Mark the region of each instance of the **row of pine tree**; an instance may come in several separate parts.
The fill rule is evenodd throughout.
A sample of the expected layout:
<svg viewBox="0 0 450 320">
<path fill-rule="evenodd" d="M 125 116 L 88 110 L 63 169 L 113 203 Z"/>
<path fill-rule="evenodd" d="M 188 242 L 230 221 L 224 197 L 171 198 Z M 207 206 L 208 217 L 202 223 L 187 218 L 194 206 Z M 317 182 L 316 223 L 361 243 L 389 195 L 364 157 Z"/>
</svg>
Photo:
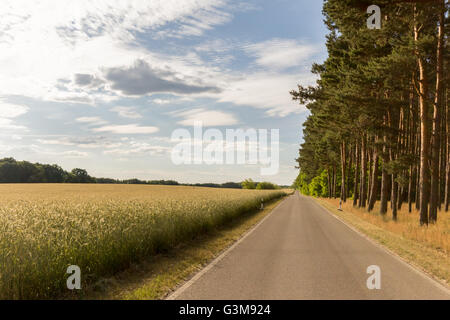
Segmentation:
<svg viewBox="0 0 450 320">
<path fill-rule="evenodd" d="M 450 148 L 449 77 L 448 27 L 448 0 L 396 1 L 376 1 L 381 10 L 381 29 L 369 29 L 366 24 L 369 14 L 365 11 L 374 1 L 326 0 L 323 11 L 328 29 L 327 42 L 328 57 L 323 64 L 313 64 L 312 72 L 318 76 L 317 85 L 312 87 L 299 87 L 291 92 L 292 97 L 308 108 L 311 113 L 303 127 L 303 142 L 298 160 L 300 174 L 296 184 L 308 184 L 321 175 L 326 174 L 326 189 L 323 196 L 340 197 L 343 202 L 352 197 L 354 206 L 364 207 L 372 212 L 376 201 L 380 201 L 379 212 L 384 215 L 391 208 L 393 220 L 397 219 L 398 208 L 407 203 L 410 213 L 415 206 L 420 213 L 420 225 L 437 222 L 439 210 L 449 211 Z"/>
</svg>

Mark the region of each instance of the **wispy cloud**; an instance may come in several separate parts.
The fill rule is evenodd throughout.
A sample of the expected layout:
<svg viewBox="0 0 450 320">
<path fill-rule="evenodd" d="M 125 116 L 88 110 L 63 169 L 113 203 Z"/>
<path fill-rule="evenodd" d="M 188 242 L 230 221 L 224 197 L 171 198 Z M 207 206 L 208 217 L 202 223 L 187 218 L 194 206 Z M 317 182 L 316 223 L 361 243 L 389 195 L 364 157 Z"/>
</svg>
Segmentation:
<svg viewBox="0 0 450 320">
<path fill-rule="evenodd" d="M 151 144 L 144 142 L 131 142 L 128 148 L 117 148 L 109 150 L 104 151 L 104 154 L 109 154 L 125 156 L 128 155 L 143 155 L 147 154 L 156 155 L 163 155 L 168 153 L 173 149 L 170 147 Z"/>
<path fill-rule="evenodd" d="M 76 118 L 75 121 L 78 122 L 87 124 L 92 125 L 102 125 L 107 123 L 107 121 L 105 121 L 99 117 L 78 117 L 80 118 Z"/>
<path fill-rule="evenodd" d="M 26 129 L 24 126 L 18 125 L 14 123 L 13 119 L 25 114 L 30 110 L 27 106 L 7 103 L 0 101 L 0 129 L 6 129 L 15 130 Z"/>
<path fill-rule="evenodd" d="M 152 126 L 141 126 L 137 124 L 128 124 L 126 125 L 110 125 L 104 126 L 97 128 L 92 129 L 92 131 L 97 132 L 108 132 L 116 134 L 151 134 L 159 131 L 159 128 Z"/>
<path fill-rule="evenodd" d="M 173 113 L 177 117 L 184 118 L 176 123 L 185 126 L 193 126 L 197 122 L 202 122 L 202 125 L 206 127 L 209 126 L 218 126 L 235 125 L 239 122 L 237 118 L 231 113 L 220 111 L 212 110 L 208 110 L 201 108 L 197 108 L 195 109 Z"/>
<path fill-rule="evenodd" d="M 244 50 L 250 55 L 256 58 L 255 62 L 259 65 L 271 69 L 283 69 L 304 64 L 315 54 L 320 51 L 320 47 L 309 43 L 304 43 L 290 39 L 272 39 L 270 40 L 246 46 Z"/>
<path fill-rule="evenodd" d="M 111 111 L 117 113 L 120 117 L 133 119 L 137 119 L 142 118 L 142 115 L 138 113 L 134 107 L 127 107 L 117 106 L 113 108 L 112 107 Z"/>
<path fill-rule="evenodd" d="M 49 145 L 62 146 L 76 146 L 80 148 L 90 149 L 101 148 L 116 148 L 122 145 L 122 143 L 118 141 L 114 141 L 113 139 L 102 136 L 82 137 L 62 136 L 64 137 L 47 137 L 35 140 L 41 144 Z"/>
<path fill-rule="evenodd" d="M 218 98 L 220 102 L 230 102 L 239 105 L 249 106 L 261 109 L 265 109 L 268 116 L 279 117 L 284 117 L 292 113 L 300 113 L 307 109 L 300 106 L 292 100 L 289 94 L 289 90 L 295 88 L 298 83 L 306 85 L 312 85 L 315 81 L 315 76 L 306 71 L 302 74 L 288 74 L 273 72 L 259 72 L 242 76 L 242 77 L 229 82 L 227 86 L 219 96 Z"/>
<path fill-rule="evenodd" d="M 83 152 L 75 150 L 69 150 L 71 151 L 66 151 L 61 153 L 60 155 L 64 156 L 62 157 L 73 158 L 84 158 L 89 156 L 90 155 L 86 152 Z"/>
</svg>

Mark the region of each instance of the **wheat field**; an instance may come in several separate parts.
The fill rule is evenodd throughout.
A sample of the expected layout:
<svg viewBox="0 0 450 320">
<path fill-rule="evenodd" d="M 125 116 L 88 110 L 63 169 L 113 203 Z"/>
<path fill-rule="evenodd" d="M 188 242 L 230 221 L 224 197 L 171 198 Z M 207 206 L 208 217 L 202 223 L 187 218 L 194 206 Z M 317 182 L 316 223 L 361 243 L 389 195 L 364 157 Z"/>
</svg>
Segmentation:
<svg viewBox="0 0 450 320">
<path fill-rule="evenodd" d="M 220 189 L 180 186 L 121 185 L 69 184 L 1 184 L 0 189 L 0 299 L 25 299 L 54 298 L 66 291 L 67 267 L 76 264 L 82 271 L 82 287 L 126 268 L 132 263 L 166 250 L 201 233 L 205 233 L 233 218 L 260 208 L 261 199 L 266 202 L 284 195 L 284 190 L 256 190 Z"/>
</svg>

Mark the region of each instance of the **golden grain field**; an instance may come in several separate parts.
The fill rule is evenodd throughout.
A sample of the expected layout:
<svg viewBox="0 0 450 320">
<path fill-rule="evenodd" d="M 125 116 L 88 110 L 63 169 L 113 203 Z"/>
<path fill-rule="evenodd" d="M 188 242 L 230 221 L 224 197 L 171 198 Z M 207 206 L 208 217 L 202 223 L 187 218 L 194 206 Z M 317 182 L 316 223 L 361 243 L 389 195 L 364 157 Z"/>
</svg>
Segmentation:
<svg viewBox="0 0 450 320">
<path fill-rule="evenodd" d="M 285 192 L 278 190 L 255 190 L 221 189 L 179 186 L 118 185 L 70 184 L 0 184 L 0 299 L 28 299 L 56 297 L 66 290 L 67 269 L 68 265 L 78 265 L 82 271 L 82 286 L 126 268 L 132 263 L 172 247 L 203 232 L 209 231 L 232 218 L 259 208 L 261 200 L 266 201 L 281 197 Z"/>
</svg>

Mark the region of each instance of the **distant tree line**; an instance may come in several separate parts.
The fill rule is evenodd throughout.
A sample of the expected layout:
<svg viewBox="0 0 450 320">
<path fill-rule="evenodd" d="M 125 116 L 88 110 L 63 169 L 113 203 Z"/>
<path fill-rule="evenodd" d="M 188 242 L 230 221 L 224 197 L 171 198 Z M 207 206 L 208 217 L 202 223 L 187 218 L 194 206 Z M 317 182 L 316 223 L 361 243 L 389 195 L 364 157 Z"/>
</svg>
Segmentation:
<svg viewBox="0 0 450 320">
<path fill-rule="evenodd" d="M 123 180 L 108 178 L 98 178 L 90 176 L 85 169 L 75 168 L 69 172 L 63 169 L 58 165 L 54 164 L 50 165 L 49 164 L 33 163 L 26 161 L 18 161 L 13 158 L 4 158 L 0 160 L 0 183 L 87 183 L 110 184 L 136 184 L 159 185 L 179 185 L 201 187 L 224 188 L 234 188 L 239 189 L 243 188 L 243 183 L 233 182 L 228 182 L 220 184 L 210 183 L 183 184 L 173 180 L 151 180 L 129 179 Z M 255 183 L 249 179 L 255 186 L 247 189 L 275 189 L 279 187 L 268 182 Z"/>
<path fill-rule="evenodd" d="M 298 160 L 300 174 L 295 183 L 296 187 L 306 194 L 340 198 L 344 202 L 351 196 L 354 205 L 373 211 L 376 201 L 380 201 L 379 214 L 386 215 L 390 203 L 393 221 L 397 219 L 397 210 L 406 202 L 410 213 L 414 205 L 419 212 L 420 225 L 437 222 L 438 210 L 448 211 L 450 199 L 450 157 L 449 58 L 448 41 L 449 31 L 448 0 L 425 1 L 394 1 L 380 0 L 376 2 L 382 9 L 382 29 L 369 30 L 366 25 L 367 14 L 365 10 L 361 11 L 356 0 L 326 0 L 323 11 L 329 32 L 327 39 L 328 58 L 321 64 L 315 64 L 311 71 L 319 77 L 316 86 L 304 87 L 300 86 L 291 92 L 292 97 L 310 110 L 310 115 L 304 124 L 303 134 L 304 139 Z M 364 1 L 368 7 L 372 1 Z"/>
<path fill-rule="evenodd" d="M 251 179 L 245 179 L 241 184 L 242 188 L 245 189 L 268 190 L 266 189 L 280 189 L 280 186 L 277 185 L 270 182 L 255 182 Z"/>
</svg>

